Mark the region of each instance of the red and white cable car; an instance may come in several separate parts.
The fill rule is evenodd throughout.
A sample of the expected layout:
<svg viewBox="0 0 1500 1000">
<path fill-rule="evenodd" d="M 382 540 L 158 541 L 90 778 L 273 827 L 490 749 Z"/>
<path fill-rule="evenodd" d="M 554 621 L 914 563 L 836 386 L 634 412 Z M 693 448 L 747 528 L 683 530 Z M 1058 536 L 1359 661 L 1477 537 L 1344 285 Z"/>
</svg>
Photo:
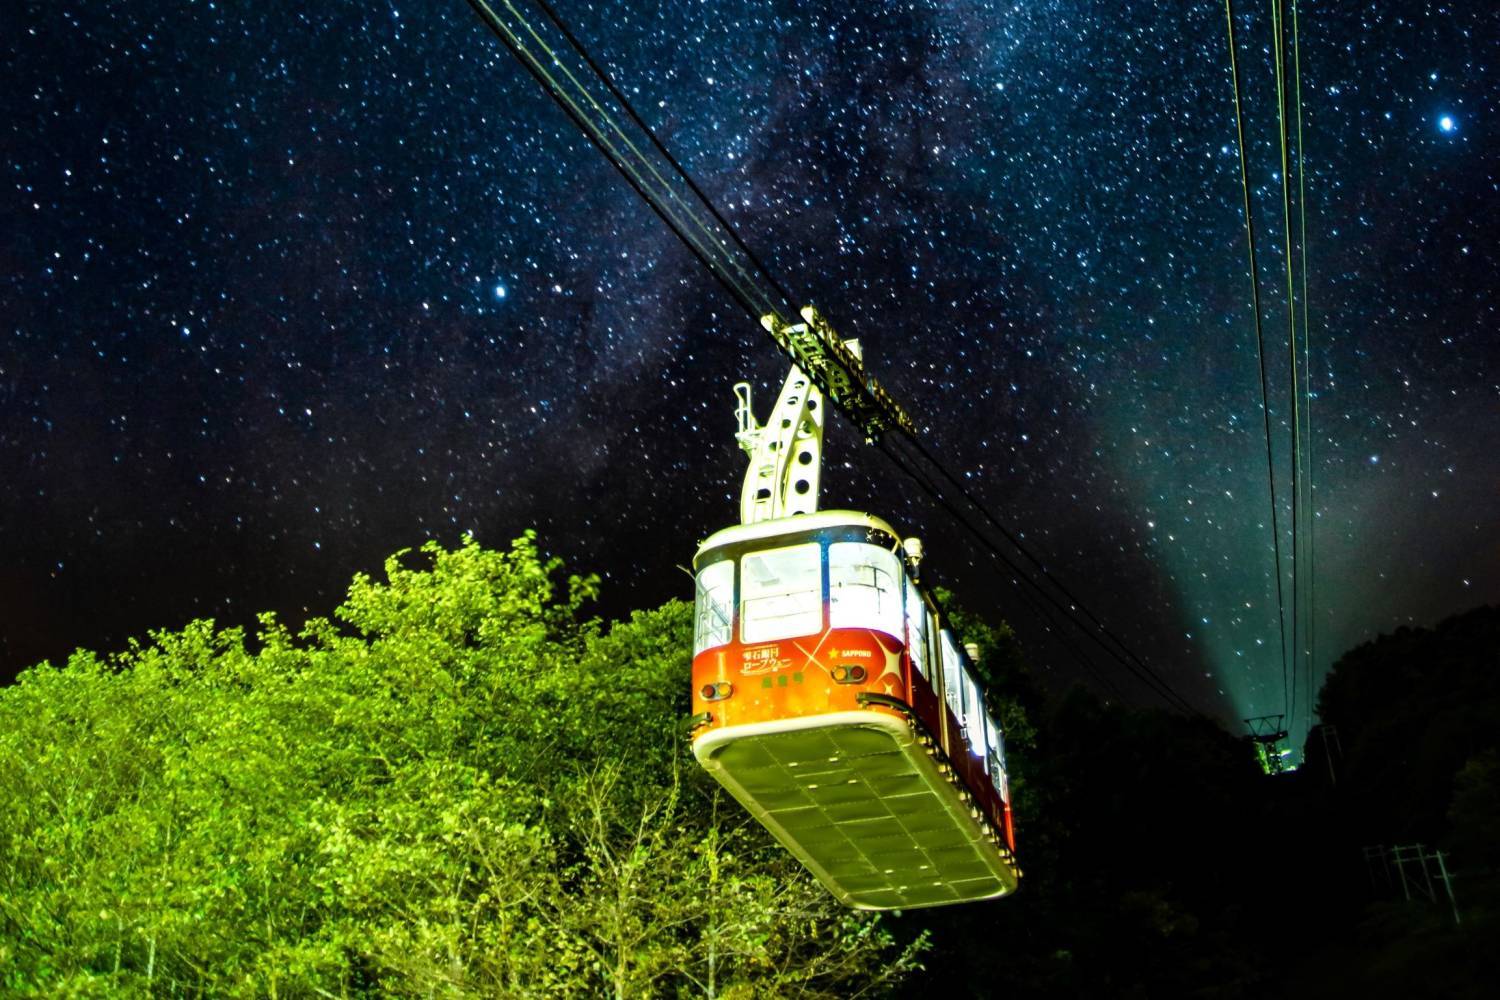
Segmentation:
<svg viewBox="0 0 1500 1000">
<path fill-rule="evenodd" d="M 842 902 L 861 909 L 911 908 L 998 897 L 1016 890 L 1018 878 L 1002 736 L 962 646 L 945 624 L 919 577 L 920 547 L 878 517 L 854 511 L 816 511 L 823 424 L 821 392 L 794 366 L 768 424 L 759 426 L 751 413 L 748 384 L 737 385 L 739 441 L 750 457 L 741 503 L 742 522 L 704 540 L 693 560 L 697 587 L 693 668 L 693 749 L 699 762 Z"/>
</svg>

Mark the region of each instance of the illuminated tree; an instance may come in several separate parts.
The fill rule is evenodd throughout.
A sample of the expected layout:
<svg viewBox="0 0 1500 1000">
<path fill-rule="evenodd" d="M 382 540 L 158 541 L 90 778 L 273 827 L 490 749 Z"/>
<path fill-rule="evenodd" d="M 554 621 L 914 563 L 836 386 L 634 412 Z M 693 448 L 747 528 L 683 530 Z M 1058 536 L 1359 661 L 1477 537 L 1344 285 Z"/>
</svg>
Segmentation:
<svg viewBox="0 0 1500 1000">
<path fill-rule="evenodd" d="M 333 620 L 314 619 L 296 635 L 267 614 L 253 636 L 200 621 L 109 658 L 78 652 L 65 667 L 37 666 L 0 696 L 0 992 L 9 994 L 285 996 L 849 996 L 913 969 L 918 948 L 897 949 L 876 920 L 842 910 L 685 760 L 678 722 L 686 710 L 690 610 L 677 601 L 608 629 L 582 615 L 598 581 L 574 576 L 564 586 L 529 534 L 504 551 L 431 545 L 387 561 L 383 583 L 360 575 Z"/>
</svg>

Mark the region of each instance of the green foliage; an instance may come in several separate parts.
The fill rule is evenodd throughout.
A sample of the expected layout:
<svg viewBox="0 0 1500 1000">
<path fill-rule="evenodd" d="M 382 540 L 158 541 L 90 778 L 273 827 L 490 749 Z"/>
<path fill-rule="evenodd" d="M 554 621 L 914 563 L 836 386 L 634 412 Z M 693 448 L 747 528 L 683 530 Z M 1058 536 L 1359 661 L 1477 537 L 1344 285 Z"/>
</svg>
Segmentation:
<svg viewBox="0 0 1500 1000">
<path fill-rule="evenodd" d="M 878 920 L 842 910 L 685 758 L 677 721 L 685 714 L 691 610 L 678 601 L 607 628 L 581 616 L 598 580 L 559 576 L 529 533 L 500 553 L 467 540 L 451 551 L 433 543 L 387 560 L 384 582 L 359 575 L 332 620 L 314 619 L 296 634 L 267 614 L 253 636 L 198 621 L 106 659 L 80 652 L 62 669 L 39 665 L 0 695 L 0 994 L 23 996 L 593 996 L 836 997 L 878 989 L 914 969 L 922 941 L 899 949 Z"/>
</svg>

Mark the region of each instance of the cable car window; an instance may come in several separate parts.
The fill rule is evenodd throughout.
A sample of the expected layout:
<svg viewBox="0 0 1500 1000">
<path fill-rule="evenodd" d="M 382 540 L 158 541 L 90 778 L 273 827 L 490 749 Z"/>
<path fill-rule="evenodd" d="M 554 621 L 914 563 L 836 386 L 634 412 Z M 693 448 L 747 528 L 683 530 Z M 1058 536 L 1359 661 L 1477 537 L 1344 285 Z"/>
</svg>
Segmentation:
<svg viewBox="0 0 1500 1000">
<path fill-rule="evenodd" d="M 962 698 L 962 671 L 958 652 L 950 633 L 945 630 L 941 634 L 940 644 L 945 694 L 948 705 L 957 720 L 962 723 L 964 717 Z"/>
<path fill-rule="evenodd" d="M 829 546 L 830 602 L 830 627 L 861 627 L 877 629 L 896 637 L 900 636 L 902 615 L 899 559 L 895 553 L 872 544 L 856 542 L 835 542 Z"/>
<path fill-rule="evenodd" d="M 906 640 L 912 664 L 921 676 L 928 677 L 927 669 L 926 628 L 926 609 L 920 593 L 913 582 L 908 580 L 906 590 L 906 613 L 907 629 Z"/>
<path fill-rule="evenodd" d="M 968 736 L 971 754 L 983 757 L 986 749 L 985 716 L 980 689 L 966 667 L 964 673 L 965 701 L 966 717 L 964 721 Z"/>
<path fill-rule="evenodd" d="M 741 561 L 741 639 L 745 644 L 819 633 L 822 625 L 822 582 L 820 545 L 814 542 L 746 554 Z"/>
<path fill-rule="evenodd" d="M 993 715 L 988 715 L 986 729 L 988 752 L 989 769 L 996 788 L 1001 790 L 1003 795 L 1007 798 L 1003 741 L 999 727 Z"/>
<path fill-rule="evenodd" d="M 925 631 L 928 638 L 926 653 L 933 673 L 934 683 L 934 692 L 941 698 L 941 692 L 945 690 L 946 674 L 941 661 L 940 640 L 941 635 L 939 618 L 929 610 L 925 617 Z"/>
<path fill-rule="evenodd" d="M 734 562 L 728 558 L 705 567 L 697 577 L 695 608 L 695 655 L 707 649 L 729 643 L 732 636 Z"/>
<path fill-rule="evenodd" d="M 960 660 L 956 666 L 953 684 L 955 695 L 955 711 L 960 726 L 967 726 L 969 713 L 967 676 Z"/>
</svg>

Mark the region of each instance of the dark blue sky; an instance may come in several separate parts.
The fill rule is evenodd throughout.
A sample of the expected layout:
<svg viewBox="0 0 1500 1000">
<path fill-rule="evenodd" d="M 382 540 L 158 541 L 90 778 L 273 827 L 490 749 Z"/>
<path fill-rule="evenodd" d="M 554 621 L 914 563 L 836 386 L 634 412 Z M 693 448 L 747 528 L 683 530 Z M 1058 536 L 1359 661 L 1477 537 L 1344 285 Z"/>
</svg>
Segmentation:
<svg viewBox="0 0 1500 1000">
<path fill-rule="evenodd" d="M 549 548 L 606 575 L 609 611 L 687 594 L 681 572 L 700 537 L 734 519 L 741 460 L 733 444 L 732 381 L 779 382 L 782 365 L 768 343 L 483 28 L 464 2 L 421 5 L 21 4 L 4 14 L 4 236 L 0 251 L 0 672 L 208 614 L 234 623 L 273 606 L 295 617 L 330 610 L 350 575 L 398 548 L 471 530 L 493 545 L 535 525 Z M 1096 610 L 1198 705 L 1221 716 L 1281 711 L 1282 693 L 1260 403 L 1223 4 L 656 2 L 590 5 L 557 0 L 564 14 L 776 274 L 866 346 L 869 363 L 917 416 L 927 440 Z M 1500 600 L 1500 397 L 1494 280 L 1500 15 L 1491 4 L 1301 3 L 1319 661 L 1378 631 Z M 977 610 L 1015 618 L 1044 672 L 1064 682 L 1080 674 L 1038 631 L 1002 572 L 845 427 L 830 434 L 824 505 L 864 506 L 928 538 L 932 568 Z M 1289 469 L 1283 230 L 1269 19 L 1264 4 L 1236 3 L 1280 488 Z"/>
</svg>

